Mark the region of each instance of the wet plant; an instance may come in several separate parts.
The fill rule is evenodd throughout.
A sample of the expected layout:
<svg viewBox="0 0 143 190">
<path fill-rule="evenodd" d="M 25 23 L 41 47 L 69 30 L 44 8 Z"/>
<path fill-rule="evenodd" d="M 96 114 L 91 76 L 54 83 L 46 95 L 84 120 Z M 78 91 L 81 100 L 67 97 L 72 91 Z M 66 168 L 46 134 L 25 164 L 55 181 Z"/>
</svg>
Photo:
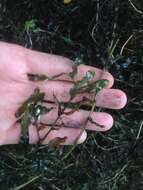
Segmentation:
<svg viewBox="0 0 143 190">
<path fill-rule="evenodd" d="M 44 103 L 49 103 L 49 101 L 45 99 L 45 93 L 41 92 L 39 88 L 36 88 L 31 96 L 20 106 L 15 114 L 16 119 L 17 117 L 17 122 L 21 124 L 22 131 L 21 142 L 26 144 L 29 143 L 28 130 L 28 126 L 33 125 L 36 127 L 38 135 L 38 144 L 41 144 L 47 137 L 52 130 L 57 130 L 61 127 L 70 127 L 65 124 L 62 120 L 62 115 L 69 115 L 80 109 L 83 105 L 87 105 L 91 108 L 88 116 L 85 122 L 81 127 L 80 125 L 81 132 L 79 136 L 75 138 L 75 145 L 85 129 L 86 123 L 90 122 L 95 125 L 100 127 L 104 127 L 93 121 L 91 117 L 92 112 L 94 111 L 96 106 L 95 97 L 97 93 L 101 90 L 108 84 L 108 80 L 102 79 L 94 82 L 93 77 L 94 79 L 95 73 L 96 72 L 88 70 L 81 80 L 75 80 L 75 78 L 78 72 L 78 67 L 82 64 L 82 60 L 80 58 L 76 58 L 73 62 L 73 67 L 72 72 L 68 74 L 66 73 L 61 73 L 52 77 L 49 77 L 45 75 L 34 74 L 28 73 L 27 76 L 30 81 L 38 82 L 39 81 L 44 81 L 55 80 L 64 75 L 66 75 L 70 77 L 73 82 L 73 86 L 70 90 L 70 97 L 69 101 L 65 103 L 59 101 L 55 94 L 53 94 L 54 100 L 53 105 L 54 103 L 57 107 L 58 111 L 58 115 L 54 122 L 52 123 L 42 123 L 40 120 L 41 115 L 46 114 L 51 111 L 54 107 L 47 108 Z M 68 137 L 62 137 L 64 138 L 57 137 L 49 142 L 49 146 L 50 145 L 56 146 L 62 143 L 64 143 L 67 138 Z M 84 97 L 81 101 L 77 102 L 73 102 L 74 98 L 79 94 L 81 94 L 82 93 L 88 93 L 92 98 L 88 98 Z M 45 137 L 40 138 L 39 131 L 46 127 L 50 127 L 49 128 L 48 132 L 43 136 Z M 62 124 L 57 124 L 57 123 L 60 119 L 61 123 Z M 70 108 L 70 111 L 66 111 L 66 110 Z"/>
</svg>

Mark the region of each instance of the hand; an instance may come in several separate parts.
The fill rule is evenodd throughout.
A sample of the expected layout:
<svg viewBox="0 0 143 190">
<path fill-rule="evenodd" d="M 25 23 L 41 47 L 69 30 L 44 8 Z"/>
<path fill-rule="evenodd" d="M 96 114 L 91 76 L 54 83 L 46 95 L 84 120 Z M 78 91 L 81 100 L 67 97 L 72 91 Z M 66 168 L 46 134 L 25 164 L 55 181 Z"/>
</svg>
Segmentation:
<svg viewBox="0 0 143 190">
<path fill-rule="evenodd" d="M 66 58 L 54 55 L 29 50 L 20 46 L 5 43 L 1 42 L 0 45 L 0 114 L 0 144 L 15 144 L 19 142 L 21 131 L 21 127 L 19 123 L 16 123 L 15 113 L 20 106 L 33 92 L 36 87 L 39 87 L 41 91 L 46 93 L 46 99 L 53 101 L 53 92 L 60 101 L 68 101 L 70 96 L 69 91 L 73 84 L 67 76 L 61 76 L 58 81 L 35 82 L 29 81 L 27 77 L 27 73 L 38 74 L 42 74 L 46 75 L 51 76 L 64 72 L 69 73 L 72 71 L 72 64 L 70 60 Z M 78 69 L 76 80 L 80 80 L 85 74 L 89 70 L 94 70 L 96 74 L 94 78 L 95 81 L 101 78 L 109 80 L 108 88 L 102 90 L 97 94 L 96 99 L 96 105 L 102 107 L 114 109 L 119 109 L 124 107 L 127 101 L 125 93 L 120 90 L 116 89 L 109 89 L 112 87 L 114 80 L 110 73 L 106 72 L 102 75 L 102 70 L 89 66 L 80 65 Z M 65 123 L 72 127 L 70 128 L 63 127 L 58 130 L 53 130 L 44 141 L 43 143 L 46 144 L 52 139 L 56 137 L 63 137 L 68 136 L 64 144 L 72 144 L 77 136 L 79 135 L 81 130 L 78 126 L 82 125 L 82 124 L 88 116 L 89 112 L 85 110 L 81 110 L 77 111 L 70 115 L 65 115 L 63 118 L 64 123 Z M 106 131 L 110 129 L 113 124 L 113 120 L 112 116 L 107 113 L 99 112 L 93 112 L 92 115 L 92 119 L 97 123 L 104 126 L 104 128 L 99 127 L 94 125 L 90 123 L 87 123 L 86 128 L 87 130 L 98 131 Z M 55 105 L 55 109 L 44 115 L 40 118 L 43 123 L 51 123 L 56 119 L 57 115 L 57 110 Z M 29 126 L 29 130 L 30 144 L 36 143 L 38 139 L 36 127 L 32 125 Z M 78 143 L 82 143 L 86 138 L 86 131 L 84 131 L 78 141 Z M 45 133 L 49 130 L 47 126 L 46 128 L 40 131 L 40 137 L 43 137 Z M 75 101 L 78 101 L 82 99 L 82 96 L 89 96 L 88 94 L 77 96 Z M 77 130 L 76 129 L 71 126 L 77 126 Z M 51 106 L 47 104 L 46 106 Z"/>
</svg>

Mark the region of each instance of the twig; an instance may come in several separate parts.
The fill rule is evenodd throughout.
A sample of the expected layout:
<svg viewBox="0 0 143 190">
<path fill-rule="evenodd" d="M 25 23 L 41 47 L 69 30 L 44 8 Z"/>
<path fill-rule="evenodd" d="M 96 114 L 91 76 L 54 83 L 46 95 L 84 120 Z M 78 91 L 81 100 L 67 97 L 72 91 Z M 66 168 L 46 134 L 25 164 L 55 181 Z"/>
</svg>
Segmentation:
<svg viewBox="0 0 143 190">
<path fill-rule="evenodd" d="M 129 0 L 130 5 L 134 8 L 135 11 L 140 14 L 143 14 L 143 12 L 136 7 L 131 0 Z"/>
<path fill-rule="evenodd" d="M 140 136 L 143 126 L 143 120 L 142 120 L 140 125 L 138 133 L 136 137 L 136 140 L 134 146 L 136 144 Z"/>
<path fill-rule="evenodd" d="M 90 117 L 91 117 L 91 115 L 93 112 L 95 108 L 96 104 L 94 101 L 92 108 L 91 111 L 90 111 L 88 116 L 81 129 L 81 132 L 80 133 L 75 140 L 73 144 L 77 144 L 78 141 L 82 135 L 85 130 L 85 129 Z M 96 96 L 95 94 L 93 100 L 95 100 L 95 96 Z"/>
<path fill-rule="evenodd" d="M 133 38 L 134 34 L 132 34 L 123 45 L 121 49 L 120 54 L 122 56 L 125 46 L 129 43 L 129 41 Z"/>
<path fill-rule="evenodd" d="M 43 175 L 41 174 L 37 176 L 28 181 L 21 185 L 13 189 L 14 190 L 18 190 L 22 189 L 33 182 L 38 179 Z"/>
</svg>

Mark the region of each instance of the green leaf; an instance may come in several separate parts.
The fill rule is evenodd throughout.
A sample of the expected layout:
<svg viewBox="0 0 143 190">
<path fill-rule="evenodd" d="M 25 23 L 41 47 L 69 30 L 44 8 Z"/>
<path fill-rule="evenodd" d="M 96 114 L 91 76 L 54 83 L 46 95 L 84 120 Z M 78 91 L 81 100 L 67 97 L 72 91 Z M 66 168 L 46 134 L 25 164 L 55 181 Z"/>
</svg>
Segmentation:
<svg viewBox="0 0 143 190">
<path fill-rule="evenodd" d="M 34 92 L 23 104 L 17 111 L 15 114 L 16 118 L 18 118 L 18 119 L 17 123 L 18 121 L 21 125 L 21 134 L 22 132 L 21 139 L 22 144 L 23 142 L 27 144 L 29 142 L 28 133 L 28 127 L 32 124 L 36 126 L 38 119 L 41 114 L 44 114 L 50 110 L 45 107 L 37 104 L 43 101 L 45 94 L 46 93 L 40 92 L 39 88 L 36 88 L 34 91 Z"/>
<path fill-rule="evenodd" d="M 91 92 L 97 93 L 102 90 L 102 89 L 108 85 L 109 81 L 106 79 L 103 79 L 99 80 L 94 83 L 93 83 L 92 87 Z"/>
<path fill-rule="evenodd" d="M 90 83 L 89 83 L 92 79 L 93 81 L 94 75 L 95 77 L 95 72 L 93 71 L 89 71 L 91 70 L 87 71 L 85 75 L 82 80 L 76 81 L 75 82 L 73 87 L 71 88 L 70 93 L 70 94 L 72 98 L 78 93 L 80 93 L 80 90 L 87 87 Z"/>
<path fill-rule="evenodd" d="M 29 30 L 33 31 L 36 27 L 36 20 L 33 19 L 33 20 L 26 21 L 25 24 L 24 30 L 27 32 L 31 31 Z"/>
<path fill-rule="evenodd" d="M 74 62 L 73 60 L 72 73 L 71 71 L 70 76 L 73 80 L 77 74 L 78 69 L 79 65 L 83 64 L 83 60 L 82 56 L 80 57 L 75 58 Z"/>
<path fill-rule="evenodd" d="M 86 90 L 90 93 L 96 93 L 103 89 L 106 85 L 107 87 L 107 85 L 109 81 L 105 79 L 100 79 L 102 80 L 99 80 L 89 84 L 88 85 Z"/>
<path fill-rule="evenodd" d="M 72 2 L 72 0 L 64 0 L 63 2 L 64 4 L 68 4 Z"/>
<path fill-rule="evenodd" d="M 21 120 L 21 124 L 20 122 L 21 126 L 21 132 L 23 136 L 27 135 L 28 131 L 28 128 L 31 122 L 31 118 L 29 118 L 29 115 L 25 114 L 24 115 Z"/>
<path fill-rule="evenodd" d="M 21 105 L 23 106 L 20 106 L 15 114 L 15 117 L 18 118 L 24 113 L 29 103 L 30 104 L 35 104 L 42 101 L 44 99 L 45 95 L 45 93 L 41 92 L 40 92 L 39 88 L 37 88 L 33 91 L 35 92 Z"/>
<path fill-rule="evenodd" d="M 38 119 L 40 115 L 46 114 L 47 113 L 53 109 L 53 107 L 49 108 L 48 108 L 44 106 L 38 105 L 34 105 L 36 106 L 32 107 L 32 109 L 29 113 L 29 114 L 31 117 L 31 123 L 36 125 Z"/>
<path fill-rule="evenodd" d="M 48 146 L 53 147 L 57 147 L 66 141 L 67 137 L 67 136 L 63 137 L 56 137 L 49 142 L 48 145 Z"/>
<path fill-rule="evenodd" d="M 88 71 L 87 71 L 84 77 L 85 80 L 89 81 L 93 80 L 94 76 L 95 76 L 95 72 L 90 70 Z"/>
<path fill-rule="evenodd" d="M 76 94 L 80 93 L 80 90 L 86 87 L 88 84 L 87 80 L 79 80 L 81 81 L 76 81 L 74 85 L 70 90 L 70 94 L 71 98 L 75 97 Z"/>
<path fill-rule="evenodd" d="M 72 40 L 69 38 L 64 36 L 60 37 L 62 38 L 64 42 L 70 45 L 73 45 L 74 44 Z"/>
<path fill-rule="evenodd" d="M 67 75 L 69 74 L 65 73 L 62 73 L 55 75 L 51 77 L 46 76 L 46 75 L 32 74 L 28 73 L 27 76 L 30 81 L 34 81 L 35 82 L 49 80 L 54 80 L 60 77 L 60 76 Z"/>
<path fill-rule="evenodd" d="M 45 75 L 31 74 L 28 73 L 27 75 L 29 80 L 32 81 L 43 81 L 48 79 L 49 78 Z"/>
</svg>

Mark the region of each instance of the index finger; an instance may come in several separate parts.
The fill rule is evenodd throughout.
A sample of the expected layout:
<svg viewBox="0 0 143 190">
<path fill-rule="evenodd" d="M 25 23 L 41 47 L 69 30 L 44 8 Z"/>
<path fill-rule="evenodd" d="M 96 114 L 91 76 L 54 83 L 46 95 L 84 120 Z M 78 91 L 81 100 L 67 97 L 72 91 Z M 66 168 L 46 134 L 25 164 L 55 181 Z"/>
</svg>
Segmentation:
<svg viewBox="0 0 143 190">
<path fill-rule="evenodd" d="M 51 77 L 57 75 L 61 73 L 68 73 L 72 72 L 72 65 L 73 65 L 71 60 L 67 58 L 60 56 L 44 53 L 27 49 L 26 52 L 26 60 L 29 72 L 32 74 L 39 74 L 46 75 L 49 77 Z M 96 72 L 95 73 L 93 80 L 96 81 L 100 79 L 106 79 L 109 81 L 108 88 L 112 87 L 114 80 L 113 76 L 107 71 L 104 71 L 100 69 L 90 66 L 84 65 L 80 65 L 78 68 L 77 74 L 75 79 L 77 80 L 81 80 L 88 70 Z M 66 75 L 62 75 L 57 79 L 59 80 L 72 81 L 71 78 Z"/>
</svg>

